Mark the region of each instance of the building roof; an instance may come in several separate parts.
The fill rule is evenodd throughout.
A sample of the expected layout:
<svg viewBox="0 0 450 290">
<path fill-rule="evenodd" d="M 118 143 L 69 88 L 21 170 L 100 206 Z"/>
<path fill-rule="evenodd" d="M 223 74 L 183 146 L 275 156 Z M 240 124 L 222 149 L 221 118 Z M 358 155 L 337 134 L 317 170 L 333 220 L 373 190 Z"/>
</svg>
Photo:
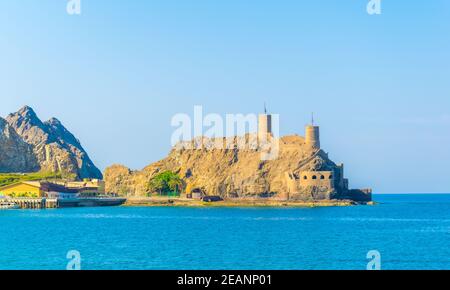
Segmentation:
<svg viewBox="0 0 450 290">
<path fill-rule="evenodd" d="M 50 192 L 71 193 L 78 193 L 79 191 L 80 190 L 68 188 L 64 186 L 56 184 L 49 182 L 29 181 L 22 181 L 20 182 L 19 182 L 1 187 L 0 186 L 0 190 L 2 190 L 16 186 L 21 184 L 25 184 L 39 189 L 45 192 Z"/>
<path fill-rule="evenodd" d="M 51 192 L 70 193 L 78 193 L 78 190 L 76 189 L 67 188 L 67 187 L 60 185 L 48 182 L 41 182 L 40 184 L 41 190 L 42 190 L 46 192 Z"/>
</svg>

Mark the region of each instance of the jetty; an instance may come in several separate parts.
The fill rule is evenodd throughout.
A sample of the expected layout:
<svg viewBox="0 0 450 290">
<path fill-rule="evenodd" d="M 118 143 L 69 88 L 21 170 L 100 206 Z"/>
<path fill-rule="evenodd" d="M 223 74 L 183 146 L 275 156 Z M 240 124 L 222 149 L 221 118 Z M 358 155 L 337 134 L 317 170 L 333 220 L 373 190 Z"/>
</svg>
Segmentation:
<svg viewBox="0 0 450 290">
<path fill-rule="evenodd" d="M 118 206 L 125 203 L 126 199 L 110 195 L 104 194 L 104 182 L 100 180 L 87 180 L 80 182 L 71 182 L 55 181 L 51 182 L 47 181 L 23 181 L 0 187 L 0 195 L 4 196 L 5 201 L 14 204 L 23 209 L 44 209 L 55 208 L 78 207 Z"/>
<path fill-rule="evenodd" d="M 54 208 L 58 208 L 58 201 L 55 197 L 55 199 L 49 198 L 7 198 L 6 201 L 12 203 L 16 204 L 19 208 L 24 209 L 41 209 Z"/>
</svg>

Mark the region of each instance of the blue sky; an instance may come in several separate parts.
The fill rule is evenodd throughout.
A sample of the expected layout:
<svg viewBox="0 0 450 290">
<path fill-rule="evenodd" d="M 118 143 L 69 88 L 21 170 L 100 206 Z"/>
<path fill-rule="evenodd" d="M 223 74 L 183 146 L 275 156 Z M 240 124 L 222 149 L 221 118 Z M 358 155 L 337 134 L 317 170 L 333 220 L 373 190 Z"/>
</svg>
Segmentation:
<svg viewBox="0 0 450 290">
<path fill-rule="evenodd" d="M 313 110 L 321 127 L 322 145 L 334 161 L 346 163 L 346 173 L 353 187 L 373 187 L 376 192 L 450 192 L 450 0 L 415 1 L 399 0 L 382 0 L 382 15 L 371 16 L 366 13 L 367 0 L 268 1 L 264 0 L 147 0 L 82 0 L 82 15 L 70 17 L 66 12 L 66 0 L 3 0 L 0 12 L 0 115 L 4 116 L 26 104 L 32 106 L 43 120 L 56 116 L 79 138 L 91 157 L 101 169 L 113 163 L 122 163 L 136 170 L 165 156 L 170 149 L 170 137 L 174 129 L 169 125 L 172 115 L 182 112 L 192 114 L 194 105 L 202 105 L 206 113 L 259 113 L 266 101 L 271 112 L 280 113 L 281 134 L 302 134 Z"/>
</svg>

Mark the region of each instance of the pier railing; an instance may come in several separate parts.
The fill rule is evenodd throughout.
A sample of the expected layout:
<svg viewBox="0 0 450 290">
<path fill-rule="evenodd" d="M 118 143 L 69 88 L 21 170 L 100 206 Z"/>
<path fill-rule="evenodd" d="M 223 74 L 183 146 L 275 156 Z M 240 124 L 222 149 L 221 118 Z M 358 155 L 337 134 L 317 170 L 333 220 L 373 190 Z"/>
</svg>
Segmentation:
<svg viewBox="0 0 450 290">
<path fill-rule="evenodd" d="M 53 208 L 57 208 L 58 206 L 58 201 L 57 199 L 49 198 L 29 198 L 19 197 L 17 198 L 7 198 L 6 200 L 13 203 L 17 204 L 20 208 L 25 209 L 38 209 Z"/>
</svg>

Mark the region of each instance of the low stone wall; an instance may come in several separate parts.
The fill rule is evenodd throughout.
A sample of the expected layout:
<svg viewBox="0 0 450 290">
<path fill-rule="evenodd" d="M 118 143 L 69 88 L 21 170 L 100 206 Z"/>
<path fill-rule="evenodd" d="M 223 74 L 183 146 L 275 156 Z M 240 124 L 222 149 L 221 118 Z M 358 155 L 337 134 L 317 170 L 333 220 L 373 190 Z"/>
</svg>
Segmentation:
<svg viewBox="0 0 450 290">
<path fill-rule="evenodd" d="M 357 202 L 368 202 L 372 201 L 372 191 L 369 189 L 352 189 L 354 190 L 349 190 L 343 197 L 342 195 L 342 199 L 349 199 L 353 200 Z"/>
</svg>

